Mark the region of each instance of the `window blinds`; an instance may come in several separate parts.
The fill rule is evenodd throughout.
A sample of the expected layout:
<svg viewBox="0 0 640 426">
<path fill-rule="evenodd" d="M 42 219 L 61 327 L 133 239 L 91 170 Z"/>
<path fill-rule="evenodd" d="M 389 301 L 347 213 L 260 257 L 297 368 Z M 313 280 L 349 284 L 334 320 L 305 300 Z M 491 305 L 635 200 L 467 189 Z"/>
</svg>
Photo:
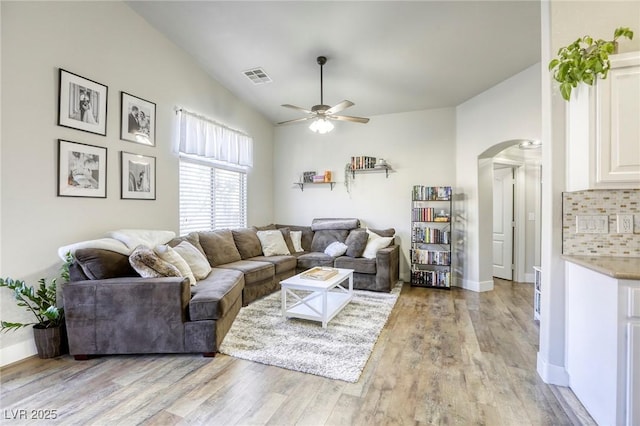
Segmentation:
<svg viewBox="0 0 640 426">
<path fill-rule="evenodd" d="M 205 231 L 217 229 L 246 227 L 247 207 L 247 178 L 245 172 L 218 168 L 199 161 L 181 157 L 180 162 L 180 236 L 195 231 Z"/>
</svg>

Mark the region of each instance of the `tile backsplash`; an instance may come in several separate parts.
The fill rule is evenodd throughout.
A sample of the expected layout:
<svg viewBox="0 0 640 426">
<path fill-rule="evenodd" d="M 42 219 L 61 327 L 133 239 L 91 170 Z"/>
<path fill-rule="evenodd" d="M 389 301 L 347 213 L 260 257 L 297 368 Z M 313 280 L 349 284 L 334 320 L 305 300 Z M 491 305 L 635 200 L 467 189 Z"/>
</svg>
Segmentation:
<svg viewBox="0 0 640 426">
<path fill-rule="evenodd" d="M 640 257 L 640 190 L 592 190 L 563 193 L 563 254 L 572 255 Z M 577 215 L 593 216 L 604 215 L 608 216 L 608 233 L 589 233 L 577 232 L 576 219 Z M 617 233 L 617 214 L 633 215 L 633 234 Z"/>
</svg>

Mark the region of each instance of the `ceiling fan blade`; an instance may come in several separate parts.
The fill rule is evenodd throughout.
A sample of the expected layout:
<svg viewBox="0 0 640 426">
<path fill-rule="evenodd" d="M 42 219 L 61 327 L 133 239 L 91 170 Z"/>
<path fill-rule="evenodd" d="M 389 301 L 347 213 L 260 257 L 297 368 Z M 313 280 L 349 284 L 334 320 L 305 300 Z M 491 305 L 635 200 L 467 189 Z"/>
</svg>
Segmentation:
<svg viewBox="0 0 640 426">
<path fill-rule="evenodd" d="M 280 106 L 293 109 L 305 112 L 305 113 L 312 114 L 313 112 L 307 109 L 300 107 L 288 104 L 283 104 Z"/>
<path fill-rule="evenodd" d="M 343 101 L 337 104 L 329 109 L 324 113 L 328 114 L 334 114 L 352 106 L 355 105 L 353 102 L 347 100 L 343 100 Z"/>
<path fill-rule="evenodd" d="M 279 125 L 284 125 L 291 124 L 308 120 L 315 118 L 316 117 L 303 117 L 305 118 L 301 118 L 285 121 L 276 123 Z"/>
<path fill-rule="evenodd" d="M 327 118 L 335 120 L 354 122 L 361 123 L 365 124 L 369 122 L 369 118 L 357 117 L 350 116 L 332 115 L 328 115 Z"/>
</svg>

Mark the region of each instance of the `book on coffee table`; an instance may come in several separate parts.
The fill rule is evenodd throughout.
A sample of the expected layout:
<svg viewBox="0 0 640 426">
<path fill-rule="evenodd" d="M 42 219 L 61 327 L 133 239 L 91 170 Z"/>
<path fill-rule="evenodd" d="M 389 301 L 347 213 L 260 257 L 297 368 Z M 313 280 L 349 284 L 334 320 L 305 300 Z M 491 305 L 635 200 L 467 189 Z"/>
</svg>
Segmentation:
<svg viewBox="0 0 640 426">
<path fill-rule="evenodd" d="M 326 267 L 315 267 L 303 273 L 299 276 L 302 278 L 314 280 L 319 280 L 321 281 L 326 280 L 338 274 L 338 270 L 336 268 Z"/>
</svg>

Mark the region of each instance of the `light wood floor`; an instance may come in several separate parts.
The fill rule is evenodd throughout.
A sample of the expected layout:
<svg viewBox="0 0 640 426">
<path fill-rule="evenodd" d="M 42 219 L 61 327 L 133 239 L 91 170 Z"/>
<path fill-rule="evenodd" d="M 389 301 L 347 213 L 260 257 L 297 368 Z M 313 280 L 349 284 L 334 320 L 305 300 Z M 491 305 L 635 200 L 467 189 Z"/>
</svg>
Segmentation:
<svg viewBox="0 0 640 426">
<path fill-rule="evenodd" d="M 359 382 L 353 384 L 281 369 L 219 355 L 212 359 L 196 355 L 114 356 L 78 361 L 66 356 L 51 360 L 29 359 L 1 369 L 0 413 L 7 424 L 24 424 L 6 419 L 25 409 L 29 419 L 35 410 L 55 410 L 57 418 L 54 424 L 147 425 L 191 424 L 220 425 L 388 425 L 559 425 L 582 424 L 582 419 L 570 410 L 566 413 L 551 387 L 543 383 L 535 371 L 539 327 L 532 320 L 532 285 L 497 280 L 494 292 L 478 293 L 457 289 L 450 291 L 414 288 L 406 284 Z"/>
</svg>

